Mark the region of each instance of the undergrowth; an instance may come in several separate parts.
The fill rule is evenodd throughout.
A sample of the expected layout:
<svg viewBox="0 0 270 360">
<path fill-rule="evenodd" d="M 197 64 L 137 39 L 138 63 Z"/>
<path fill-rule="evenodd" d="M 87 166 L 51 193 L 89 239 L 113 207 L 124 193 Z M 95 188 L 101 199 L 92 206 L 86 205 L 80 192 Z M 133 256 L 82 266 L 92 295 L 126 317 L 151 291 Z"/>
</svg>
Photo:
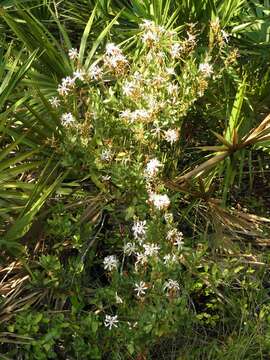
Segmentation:
<svg viewBox="0 0 270 360">
<path fill-rule="evenodd" d="M 1 145 L 0 152 L 0 246 L 3 255 L 0 260 L 0 358 L 7 359 L 225 359 L 268 359 L 270 355 L 269 318 L 269 157 L 270 123 L 268 103 L 269 83 L 268 60 L 261 27 L 250 26 L 250 18 L 267 25 L 268 4 L 238 1 L 146 1 L 88 2 L 81 0 L 76 2 L 33 1 L 22 3 L 7 1 L 1 7 L 1 28 L 5 30 L 0 68 Z M 82 9 L 90 9 L 86 19 Z"/>
</svg>

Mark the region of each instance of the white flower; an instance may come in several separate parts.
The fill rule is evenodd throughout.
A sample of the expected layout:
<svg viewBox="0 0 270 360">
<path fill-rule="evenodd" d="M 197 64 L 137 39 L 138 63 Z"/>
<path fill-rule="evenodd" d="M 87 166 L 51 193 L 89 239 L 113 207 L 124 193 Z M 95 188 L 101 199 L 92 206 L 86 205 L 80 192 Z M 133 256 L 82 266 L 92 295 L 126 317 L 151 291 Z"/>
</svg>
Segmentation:
<svg viewBox="0 0 270 360">
<path fill-rule="evenodd" d="M 160 75 L 158 75 L 154 77 L 153 80 L 153 85 L 161 85 L 166 82 L 166 79 Z"/>
<path fill-rule="evenodd" d="M 148 107 L 152 109 L 154 111 L 159 111 L 157 110 L 161 107 L 162 103 L 162 102 L 157 101 L 157 99 L 156 98 L 152 96 L 148 96 L 146 99 L 148 104 Z"/>
<path fill-rule="evenodd" d="M 139 26 L 144 29 L 149 29 L 155 26 L 154 22 L 150 20 L 146 19 L 145 20 L 144 18 L 143 23 L 142 22 Z"/>
<path fill-rule="evenodd" d="M 64 96 L 68 94 L 70 90 L 70 88 L 64 85 L 60 84 L 58 86 L 57 92 L 58 90 L 59 95 Z"/>
<path fill-rule="evenodd" d="M 71 113 L 64 113 L 61 117 L 61 122 L 63 126 L 68 126 L 75 122 L 75 119 Z"/>
<path fill-rule="evenodd" d="M 135 239 L 137 240 L 141 240 L 145 238 L 147 228 L 146 223 L 146 221 L 135 221 L 132 228 L 133 234 Z"/>
<path fill-rule="evenodd" d="M 78 56 L 78 50 L 74 48 L 70 48 L 72 49 L 69 49 L 68 53 L 69 57 L 71 60 L 75 60 Z"/>
<path fill-rule="evenodd" d="M 102 161 L 110 161 L 112 158 L 112 151 L 109 149 L 104 149 L 101 154 L 100 157 Z"/>
<path fill-rule="evenodd" d="M 213 72 L 212 65 L 208 63 L 201 63 L 199 66 L 199 71 L 206 77 L 210 77 Z"/>
<path fill-rule="evenodd" d="M 113 326 L 117 328 L 118 327 L 117 324 L 119 321 L 118 322 L 118 317 L 117 315 L 113 316 L 107 315 L 105 317 L 104 324 L 107 328 L 108 326 L 110 331 Z"/>
<path fill-rule="evenodd" d="M 113 70 L 119 73 L 123 72 L 123 71 L 126 67 L 128 65 L 128 61 L 124 55 L 120 52 L 118 53 L 112 53 L 111 55 L 107 55 L 105 58 L 105 64 Z M 121 51 L 120 48 L 119 51 Z"/>
<path fill-rule="evenodd" d="M 165 265 L 177 263 L 178 260 L 176 255 L 175 254 L 171 255 L 173 254 L 168 254 L 163 257 L 164 263 Z"/>
<path fill-rule="evenodd" d="M 125 255 L 129 256 L 136 252 L 136 244 L 134 243 L 128 242 L 130 243 L 125 244 L 123 248 L 123 251 Z"/>
<path fill-rule="evenodd" d="M 134 111 L 134 116 L 136 119 L 136 120 L 140 119 L 142 120 L 146 120 L 148 119 L 150 115 L 148 110 L 142 109 L 138 109 Z"/>
<path fill-rule="evenodd" d="M 78 79 L 82 81 L 84 81 L 85 77 L 85 71 L 79 69 L 77 70 L 73 73 L 73 79 L 76 79 L 74 80 Z"/>
<path fill-rule="evenodd" d="M 159 25 L 157 26 L 156 27 L 156 31 L 162 33 L 166 33 L 166 31 L 165 27 Z"/>
<path fill-rule="evenodd" d="M 148 110 L 144 109 L 138 109 L 132 112 L 131 111 L 130 117 L 130 121 L 133 122 L 139 120 L 146 121 L 150 120 L 151 116 L 151 114 Z"/>
<path fill-rule="evenodd" d="M 227 42 L 228 44 L 229 39 L 229 35 L 230 36 L 226 31 L 222 30 L 221 31 L 222 37 L 226 44 Z"/>
<path fill-rule="evenodd" d="M 139 82 L 143 80 L 143 78 L 142 74 L 138 71 L 137 71 L 133 74 L 133 78 L 137 81 Z"/>
<path fill-rule="evenodd" d="M 122 52 L 120 48 L 113 43 L 108 43 L 106 46 L 106 54 L 110 56 L 122 54 Z"/>
<path fill-rule="evenodd" d="M 156 136 L 157 136 L 161 133 L 161 129 L 158 123 L 154 123 L 153 125 L 153 129 L 151 131 L 152 134 Z"/>
<path fill-rule="evenodd" d="M 166 239 L 172 242 L 173 244 L 174 245 L 178 247 L 178 249 L 180 249 L 182 248 L 184 243 L 183 238 L 183 233 L 179 231 L 175 228 L 169 230 L 167 234 Z"/>
<path fill-rule="evenodd" d="M 163 258 L 165 266 L 166 265 L 170 262 L 171 258 L 171 254 L 166 254 Z"/>
<path fill-rule="evenodd" d="M 172 223 L 173 221 L 173 214 L 168 212 L 166 212 L 164 216 L 165 221 L 168 223 Z"/>
<path fill-rule="evenodd" d="M 178 92 L 178 85 L 176 84 L 170 83 L 168 86 L 167 90 L 169 95 L 172 95 Z"/>
<path fill-rule="evenodd" d="M 161 60 L 162 62 L 164 60 L 166 55 L 164 51 L 159 51 L 156 55 L 157 59 Z"/>
<path fill-rule="evenodd" d="M 181 45 L 178 43 L 176 43 L 172 45 L 170 51 L 172 58 L 176 58 L 180 56 L 180 53 L 182 49 Z"/>
<path fill-rule="evenodd" d="M 175 71 L 174 68 L 166 68 L 166 73 L 169 75 L 175 75 Z"/>
<path fill-rule="evenodd" d="M 49 99 L 49 101 L 52 106 L 52 107 L 57 108 L 59 107 L 61 102 L 60 101 L 57 97 L 53 97 Z"/>
<path fill-rule="evenodd" d="M 70 76 L 67 77 L 62 79 L 61 85 L 60 83 L 58 86 L 58 93 L 62 96 L 67 95 L 70 91 L 73 86 L 74 88 L 75 82 L 75 78 L 71 78 Z"/>
<path fill-rule="evenodd" d="M 180 286 L 178 282 L 174 280 L 170 279 L 169 280 L 165 282 L 163 289 L 168 292 L 172 291 L 174 292 L 178 292 L 180 290 Z"/>
<path fill-rule="evenodd" d="M 182 248 L 184 244 L 184 243 L 183 239 L 179 238 L 176 238 L 174 242 L 173 241 L 173 245 L 177 246 L 178 248 L 178 250 Z"/>
<path fill-rule="evenodd" d="M 131 119 L 131 110 L 127 109 L 128 110 L 121 111 L 119 114 L 120 117 L 124 119 L 129 120 Z"/>
<path fill-rule="evenodd" d="M 89 70 L 89 74 L 91 79 L 98 80 L 101 78 L 102 74 L 102 69 L 97 65 L 92 66 Z"/>
<path fill-rule="evenodd" d="M 74 86 L 75 80 L 75 79 L 69 76 L 66 76 L 68 77 L 62 79 L 62 85 L 65 86 L 70 87 Z"/>
<path fill-rule="evenodd" d="M 111 177 L 110 175 L 103 175 L 105 176 L 101 176 L 102 181 L 108 181 L 112 178 Z"/>
<path fill-rule="evenodd" d="M 143 34 L 142 39 L 143 42 L 148 44 L 157 43 L 158 43 L 160 39 L 157 33 L 150 30 L 148 31 L 147 32 Z"/>
<path fill-rule="evenodd" d="M 137 270 L 138 265 L 143 265 L 147 264 L 148 260 L 148 256 L 144 253 L 136 253 L 137 258 L 135 264 L 135 269 Z"/>
<path fill-rule="evenodd" d="M 145 250 L 144 254 L 147 256 L 154 256 L 158 255 L 158 251 L 159 253 L 160 248 L 157 244 L 153 244 L 149 243 L 150 244 L 143 244 L 144 250 Z"/>
<path fill-rule="evenodd" d="M 128 62 L 126 58 L 123 54 L 119 54 L 112 56 L 110 59 L 109 63 L 113 68 L 117 68 L 116 67 L 120 65 L 118 64 L 126 63 Z"/>
<path fill-rule="evenodd" d="M 179 136 L 179 131 L 174 129 L 169 129 L 166 131 L 164 131 L 164 136 L 165 140 L 171 144 L 172 144 L 178 140 Z"/>
<path fill-rule="evenodd" d="M 106 270 L 112 271 L 113 269 L 117 269 L 118 263 L 118 261 L 115 255 L 112 255 L 105 257 L 103 261 L 105 271 Z"/>
<path fill-rule="evenodd" d="M 176 228 L 172 228 L 174 229 L 169 230 L 166 237 L 167 240 L 172 241 L 176 239 L 176 238 L 180 238 L 183 239 L 183 235 L 181 231 L 180 233 Z"/>
<path fill-rule="evenodd" d="M 145 291 L 146 291 L 148 287 L 147 287 L 145 282 L 141 281 L 140 281 L 139 285 L 138 283 L 135 284 L 135 288 L 134 289 L 136 293 L 136 294 L 138 297 L 143 296 L 145 295 Z"/>
<path fill-rule="evenodd" d="M 161 162 L 157 159 L 155 158 L 153 159 L 152 159 L 147 163 L 145 171 L 146 175 L 150 177 L 156 176 L 159 170 L 162 166 Z"/>
<path fill-rule="evenodd" d="M 159 210 L 163 210 L 168 208 L 170 204 L 170 200 L 168 196 L 166 194 L 162 195 L 161 194 L 151 193 L 150 196 L 149 201 Z"/>
<path fill-rule="evenodd" d="M 118 304 L 122 304 L 123 302 L 122 298 L 120 297 L 119 296 L 116 291 L 115 295 L 116 303 Z"/>
<path fill-rule="evenodd" d="M 195 35 L 188 32 L 187 35 L 188 33 L 188 39 L 187 39 L 190 43 L 194 44 L 196 39 L 196 36 Z"/>
<path fill-rule="evenodd" d="M 134 82 L 130 81 L 131 82 L 127 81 L 126 81 L 123 86 L 123 94 L 127 96 L 131 96 L 136 92 L 137 88 Z"/>
</svg>

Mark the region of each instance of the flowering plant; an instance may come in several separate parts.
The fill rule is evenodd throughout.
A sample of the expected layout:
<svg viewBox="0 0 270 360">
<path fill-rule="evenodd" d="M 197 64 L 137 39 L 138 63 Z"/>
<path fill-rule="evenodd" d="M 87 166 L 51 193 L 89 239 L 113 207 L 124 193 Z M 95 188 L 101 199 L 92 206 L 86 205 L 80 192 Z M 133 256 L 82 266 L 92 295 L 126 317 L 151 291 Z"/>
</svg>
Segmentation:
<svg viewBox="0 0 270 360">
<path fill-rule="evenodd" d="M 64 78 L 58 88 L 58 96 L 49 100 L 59 114 L 64 139 L 57 150 L 62 153 L 63 163 L 89 176 L 108 199 L 114 199 L 107 211 L 117 211 L 118 206 L 122 208 L 121 220 L 125 230 L 119 235 L 119 230 L 114 226 L 109 237 L 115 237 L 119 240 L 112 246 L 107 237 L 103 240 L 109 244 L 102 263 L 109 285 L 97 289 L 95 304 L 101 314 L 106 331 L 123 340 L 128 337 L 127 348 L 129 355 L 143 347 L 151 340 L 143 340 L 144 335 L 151 332 L 152 336 L 168 335 L 176 330 L 182 319 L 188 315 L 187 300 L 183 290 L 182 274 L 186 261 L 192 254 L 188 239 L 179 228 L 177 219 L 179 195 L 166 187 L 166 178 L 173 178 L 179 170 L 183 143 L 181 136 L 184 120 L 203 96 L 211 83 L 218 82 L 223 71 L 228 67 L 227 40 L 220 27 L 214 35 L 221 49 L 217 52 L 214 41 L 200 53 L 196 50 L 199 33 L 194 25 L 188 25 L 179 38 L 176 31 L 166 29 L 146 19 L 141 25 L 137 41 L 138 58 L 129 59 L 119 45 L 108 43 L 100 60 L 87 68 L 79 62 L 77 49 L 70 49 L 69 56 L 76 69 L 72 75 Z M 134 337 L 134 327 L 138 333 L 138 338 Z M 79 151 L 81 155 L 79 159 L 75 156 Z M 167 155 L 173 153 L 173 158 Z"/>
<path fill-rule="evenodd" d="M 14 128 L 24 129 L 34 127 L 33 138 L 44 151 L 39 154 L 47 162 L 49 152 L 57 163 L 51 172 L 49 160 L 17 224 L 24 236 L 35 215 L 49 196 L 55 191 L 55 197 L 51 197 L 42 219 L 46 219 L 45 232 L 40 235 L 31 259 L 31 268 L 25 266 L 27 274 L 22 281 L 27 281 L 34 294 L 23 296 L 18 288 L 19 302 L 13 299 L 13 280 L 10 274 L 16 266 L 9 268 L 4 278 L 12 279 L 11 289 L 5 290 L 10 298 L 3 300 L 10 318 L 10 308 L 16 315 L 18 304 L 25 303 L 25 308 L 4 333 L 16 344 L 21 341 L 27 358 L 47 359 L 57 357 L 91 359 L 145 359 L 149 356 L 156 358 L 154 350 L 163 340 L 181 337 L 180 343 L 188 340 L 194 349 L 193 334 L 201 341 L 200 335 L 208 330 L 211 336 L 227 326 L 225 312 L 234 309 L 234 319 L 249 319 L 251 329 L 255 320 L 250 320 L 247 304 L 236 301 L 232 307 L 230 297 L 238 286 L 253 293 L 257 290 L 252 271 L 238 264 L 237 259 L 221 260 L 218 266 L 213 258 L 235 228 L 246 236 L 257 234 L 250 224 L 256 224 L 257 218 L 238 212 L 238 217 L 224 207 L 219 198 L 222 192 L 224 204 L 230 186 L 234 184 L 235 170 L 232 166 L 237 159 L 238 153 L 262 140 L 269 141 L 269 118 L 245 135 L 241 127 L 243 122 L 240 116 L 247 81 L 240 82 L 241 74 L 238 67 L 238 52 L 230 43 L 230 39 L 217 18 L 202 30 L 198 24 L 187 24 L 173 29 L 174 15 L 165 27 L 165 21 L 142 20 L 133 37 L 118 44 L 109 41 L 103 50 L 99 47 L 106 32 L 102 32 L 87 55 L 87 41 L 95 15 L 91 15 L 82 37 L 80 48 L 72 47 L 64 30 L 60 28 L 67 48 L 57 47 L 62 57 L 57 71 L 58 82 L 45 91 L 38 92 L 38 99 L 33 95 L 24 109 L 14 107 Z M 11 158 L 18 141 L 25 141 L 27 152 L 33 143 L 32 138 L 23 139 L 25 134 L 12 144 L 5 146 L 2 157 L 10 151 Z M 215 153 L 199 165 L 201 156 L 194 152 L 194 147 Z M 26 184 L 18 184 L 27 191 L 32 188 L 32 180 L 39 175 L 25 173 Z M 234 88 L 240 83 L 234 103 L 227 95 L 228 87 Z M 200 146 L 214 136 L 221 142 L 222 146 Z M 53 48 L 39 55 L 46 59 L 59 54 Z M 33 314 L 29 310 L 28 300 L 41 311 Z M 223 119 L 232 103 L 232 110 L 224 129 Z M 32 71 L 43 87 L 45 78 Z M 31 18 L 15 23 L 16 32 L 20 23 L 26 24 Z M 25 154 L 19 154 L 15 163 L 25 159 Z M 9 137 L 15 136 L 12 122 Z M 222 180 L 225 165 L 229 170 Z M 12 189 L 14 185 L 11 181 L 5 186 Z M 8 158 L 3 167 L 13 163 Z M 39 256 L 41 250 L 51 254 Z M 39 161 L 35 161 L 33 166 L 41 166 Z M 59 170 L 64 174 L 54 178 Z M 116 22 L 117 16 L 106 29 Z M 28 163 L 24 169 L 32 169 Z M 20 335 L 14 340 L 15 332 Z M 220 183 L 225 184 L 222 191 Z"/>
</svg>

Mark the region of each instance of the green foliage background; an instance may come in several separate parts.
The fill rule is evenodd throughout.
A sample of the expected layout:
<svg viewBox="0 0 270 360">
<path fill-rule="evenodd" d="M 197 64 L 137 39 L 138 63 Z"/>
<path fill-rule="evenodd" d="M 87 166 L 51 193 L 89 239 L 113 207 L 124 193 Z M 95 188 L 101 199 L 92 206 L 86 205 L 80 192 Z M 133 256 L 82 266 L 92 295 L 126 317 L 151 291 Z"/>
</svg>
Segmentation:
<svg viewBox="0 0 270 360">
<path fill-rule="evenodd" d="M 0 186 L 0 359 L 268 359 L 270 355 L 269 300 L 269 151 L 270 147 L 269 108 L 269 53 L 270 1 L 216 0 L 129 0 L 23 1 L 3 0 L 0 6 Z M 124 80 L 108 74 L 105 84 L 80 85 L 87 95 L 76 94 L 61 105 L 65 110 L 90 118 L 94 125 L 92 140 L 87 142 L 82 135 L 62 128 L 60 114 L 49 101 L 57 92 L 58 85 L 76 69 L 76 63 L 68 57 L 69 48 L 78 48 L 80 67 L 87 69 L 102 60 L 106 43 L 113 42 L 120 45 L 131 64 L 131 74 L 145 66 L 145 49 L 140 42 L 141 30 L 140 25 L 145 18 L 184 37 L 192 23 L 198 33 L 196 50 L 189 57 L 177 61 L 175 78 L 182 87 L 195 86 L 199 75 L 197 66 L 209 53 L 215 61 L 216 76 L 209 83 L 202 97 L 193 96 L 192 101 L 179 92 L 179 104 L 189 104 L 175 120 L 180 130 L 178 146 L 156 145 L 157 153 L 166 165 L 160 186 L 161 191 L 170 193 L 174 223 L 184 234 L 185 244 L 183 252 L 179 253 L 179 264 L 165 270 L 153 258 L 146 283 L 156 282 L 146 301 L 138 301 L 132 294 L 132 284 L 140 280 L 129 261 L 123 272 L 107 274 L 103 267 L 103 258 L 114 253 L 122 257 L 123 242 L 129 242 L 133 218 L 148 216 L 147 195 L 143 186 L 142 165 L 151 154 L 146 138 L 140 143 L 130 128 L 119 125 L 116 114 L 127 106 L 136 106 L 120 94 Z M 161 216 L 155 214 L 149 224 L 149 237 L 166 248 L 165 221 Z M 119 310 L 119 326 L 110 330 L 104 326 L 104 315 L 116 312 L 115 292 L 125 300 Z M 180 296 L 169 300 L 162 295 L 162 280 L 177 279 L 181 286 Z M 114 162 L 105 165 L 99 159 L 109 137 L 117 148 Z M 229 33 L 229 43 L 224 48 L 217 46 L 213 26 L 219 18 L 219 27 Z M 138 329 L 128 322 L 137 318 L 141 314 Z M 123 162 L 128 153 L 132 158 L 130 166 Z M 111 181 L 103 181 L 101 176 L 111 176 Z M 184 74 L 191 78 L 186 84 Z"/>
</svg>

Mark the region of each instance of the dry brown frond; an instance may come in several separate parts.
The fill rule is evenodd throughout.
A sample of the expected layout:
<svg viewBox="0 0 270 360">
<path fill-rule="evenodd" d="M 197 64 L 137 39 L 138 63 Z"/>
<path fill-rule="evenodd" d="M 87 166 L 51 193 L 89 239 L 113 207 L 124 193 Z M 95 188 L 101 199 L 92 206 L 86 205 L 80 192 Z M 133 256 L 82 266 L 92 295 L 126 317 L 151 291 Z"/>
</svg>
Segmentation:
<svg viewBox="0 0 270 360">
<path fill-rule="evenodd" d="M 217 133 L 213 132 L 218 139 L 223 145 L 221 146 L 204 146 L 199 148 L 206 151 L 215 151 L 216 155 L 201 164 L 185 174 L 178 176 L 174 181 L 176 185 L 182 185 L 190 179 L 195 179 L 200 177 L 206 172 L 225 160 L 229 156 L 233 153 L 244 148 L 266 140 L 270 140 L 270 114 L 255 128 L 254 128 L 245 136 L 239 141 L 237 130 L 233 129 L 231 142 L 227 140 L 221 135 Z"/>
<path fill-rule="evenodd" d="M 39 298 L 43 296 L 43 291 L 31 291 L 30 293 L 26 286 L 28 282 L 30 277 L 25 270 L 20 262 L 12 262 L 10 265 L 4 268 L 0 268 L 0 273 L 2 277 L 0 284 L 0 294 L 3 300 L 0 306 L 0 323 L 8 320 L 18 312 L 22 310 L 25 306 L 29 306 L 37 302 Z"/>
</svg>

